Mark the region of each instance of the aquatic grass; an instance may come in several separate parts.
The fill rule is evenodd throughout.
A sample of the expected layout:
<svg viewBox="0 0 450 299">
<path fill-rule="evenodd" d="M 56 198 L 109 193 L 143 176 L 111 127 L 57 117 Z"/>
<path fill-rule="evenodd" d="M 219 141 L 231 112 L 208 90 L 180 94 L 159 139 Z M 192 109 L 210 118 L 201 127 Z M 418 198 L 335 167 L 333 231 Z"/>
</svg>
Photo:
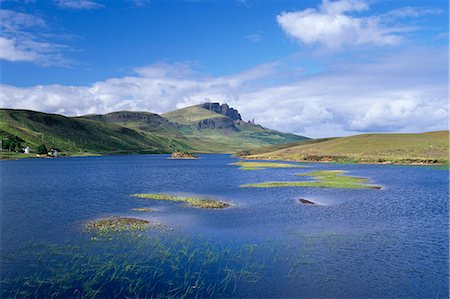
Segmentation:
<svg viewBox="0 0 450 299">
<path fill-rule="evenodd" d="M 22 261 L 27 265 L 27 272 L 17 276 L 11 275 L 3 277 L 1 292 L 1 298 L 22 297 L 55 298 L 87 298 L 178 298 L 233 297 L 239 294 L 239 286 L 255 284 L 261 278 L 263 270 L 254 252 L 246 246 L 239 245 L 231 247 L 226 243 L 219 244 L 211 240 L 197 241 L 183 237 L 168 236 L 164 232 L 139 239 L 130 238 L 125 235 L 116 242 L 100 243 L 80 243 L 76 246 L 69 246 L 40 243 L 24 249 L 25 255 Z M 42 258 L 36 263 L 37 256 Z M 14 264 L 9 268 L 14 270 Z M 30 261 L 35 262 L 34 266 Z"/>
<path fill-rule="evenodd" d="M 85 225 L 85 230 L 89 232 L 95 231 L 96 232 L 125 232 L 123 231 L 133 232 L 144 231 L 150 228 L 150 221 L 147 220 L 128 217 L 120 217 L 115 216 L 87 222 Z"/>
<path fill-rule="evenodd" d="M 143 194 L 131 194 L 132 197 L 148 199 L 167 201 L 184 202 L 188 203 L 190 206 L 202 208 L 217 209 L 221 209 L 230 207 L 230 204 L 220 201 L 213 199 L 193 197 L 182 197 L 163 194 L 141 193 Z"/>
<path fill-rule="evenodd" d="M 241 187 L 263 188 L 276 187 L 304 187 L 327 188 L 336 188 L 359 189 L 381 189 L 381 187 L 379 186 L 367 184 L 368 180 L 367 179 L 358 177 L 343 175 L 344 171 L 338 170 L 323 170 L 319 171 L 315 171 L 301 174 L 297 174 L 297 176 L 306 176 L 311 177 L 315 179 L 315 181 L 301 181 L 271 182 L 267 182 L 241 185 Z"/>
<path fill-rule="evenodd" d="M 294 164 L 283 163 L 267 162 L 253 162 L 241 161 L 239 162 L 231 163 L 228 165 L 236 165 L 241 167 L 238 169 L 245 170 L 260 170 L 268 168 L 301 168 L 305 166 Z"/>
<path fill-rule="evenodd" d="M 132 211 L 141 212 L 156 212 L 156 210 L 152 208 L 144 207 L 140 207 L 142 208 L 133 208 Z"/>
</svg>

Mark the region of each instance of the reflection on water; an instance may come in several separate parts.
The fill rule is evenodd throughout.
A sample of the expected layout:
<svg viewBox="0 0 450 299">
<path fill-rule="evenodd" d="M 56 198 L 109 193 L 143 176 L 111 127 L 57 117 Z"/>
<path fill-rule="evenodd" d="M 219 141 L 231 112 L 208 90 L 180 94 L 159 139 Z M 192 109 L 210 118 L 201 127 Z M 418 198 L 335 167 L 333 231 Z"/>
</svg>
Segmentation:
<svg viewBox="0 0 450 299">
<path fill-rule="evenodd" d="M 1 297 L 276 297 L 399 297 L 418 298 L 429 297 L 448 298 L 448 172 L 428 167 L 369 165 L 309 164 L 307 168 L 292 168 L 243 171 L 229 164 L 237 160 L 227 155 L 204 155 L 200 160 L 167 160 L 165 155 L 96 157 L 9 161 L 1 161 Z M 383 190 L 363 190 L 304 188 L 239 188 L 239 185 L 267 181 L 291 181 L 296 173 L 322 169 L 346 170 L 352 175 L 368 178 L 372 182 L 383 186 Z M 114 215 L 140 218 L 162 223 L 174 230 L 153 228 L 146 233 L 102 235 L 94 239 L 82 229 L 86 221 Z M 165 202 L 129 197 L 137 193 L 201 194 L 233 203 L 233 208 L 221 210 L 190 208 L 183 203 Z M 301 205 L 298 198 L 310 199 L 321 206 Z M 132 210 L 141 207 L 154 208 L 156 212 L 144 213 Z"/>
</svg>

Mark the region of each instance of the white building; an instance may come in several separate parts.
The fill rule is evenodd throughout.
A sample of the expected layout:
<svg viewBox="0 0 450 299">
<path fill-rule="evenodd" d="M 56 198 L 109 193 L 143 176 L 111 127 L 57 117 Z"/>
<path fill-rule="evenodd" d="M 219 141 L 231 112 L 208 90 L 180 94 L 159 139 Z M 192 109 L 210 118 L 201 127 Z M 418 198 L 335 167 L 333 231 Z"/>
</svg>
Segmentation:
<svg viewBox="0 0 450 299">
<path fill-rule="evenodd" d="M 25 155 L 26 154 L 30 154 L 30 150 L 28 146 L 22 148 Z"/>
</svg>

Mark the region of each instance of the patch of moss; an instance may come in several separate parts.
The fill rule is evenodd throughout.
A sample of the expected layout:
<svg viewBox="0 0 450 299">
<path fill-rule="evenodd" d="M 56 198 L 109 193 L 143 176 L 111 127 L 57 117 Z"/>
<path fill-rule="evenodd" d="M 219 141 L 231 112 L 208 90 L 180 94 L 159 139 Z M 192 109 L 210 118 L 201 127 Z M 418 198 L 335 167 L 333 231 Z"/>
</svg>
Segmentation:
<svg viewBox="0 0 450 299">
<path fill-rule="evenodd" d="M 134 211 L 141 212 L 156 212 L 156 210 L 151 208 L 143 207 L 141 208 L 135 208 L 131 209 Z"/>
<path fill-rule="evenodd" d="M 91 221 L 85 224 L 85 230 L 89 232 L 109 233 L 110 232 L 133 232 L 144 231 L 150 228 L 150 222 L 147 220 L 128 217 L 120 217 L 114 216 L 112 217 Z"/>
<path fill-rule="evenodd" d="M 249 162 L 242 161 L 233 163 L 229 164 L 231 165 L 237 165 L 241 167 L 238 169 L 245 170 L 259 170 L 269 168 L 299 168 L 304 167 L 304 166 L 293 164 L 284 163 L 266 162 Z"/>
<path fill-rule="evenodd" d="M 230 206 L 228 203 L 216 200 L 191 197 L 183 197 L 173 196 L 165 194 L 132 194 L 131 196 L 133 197 L 149 199 L 168 201 L 172 201 L 185 202 L 189 204 L 190 206 L 204 208 L 221 209 L 226 208 Z"/>
<path fill-rule="evenodd" d="M 305 176 L 312 177 L 317 181 L 308 181 L 274 182 L 268 182 L 252 184 L 241 185 L 241 187 L 253 187 L 257 188 L 278 187 L 305 187 L 328 188 L 338 188 L 361 189 L 365 188 L 370 189 L 381 189 L 381 187 L 367 184 L 368 180 L 364 178 L 349 176 L 342 175 L 345 171 L 337 170 L 326 170 L 322 171 L 315 171 L 302 174 L 296 174 L 299 176 Z"/>
</svg>

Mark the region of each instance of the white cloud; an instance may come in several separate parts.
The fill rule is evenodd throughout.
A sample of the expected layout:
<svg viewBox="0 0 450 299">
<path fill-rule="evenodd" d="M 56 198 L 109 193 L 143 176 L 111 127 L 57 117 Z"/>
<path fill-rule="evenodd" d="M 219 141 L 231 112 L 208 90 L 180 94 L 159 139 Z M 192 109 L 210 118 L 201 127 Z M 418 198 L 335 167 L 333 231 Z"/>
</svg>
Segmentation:
<svg viewBox="0 0 450 299">
<path fill-rule="evenodd" d="M 21 13 L 10 10 L 0 9 L 0 59 L 3 60 L 16 62 L 19 61 L 33 62 L 42 65 L 66 65 L 68 61 L 63 58 L 62 51 L 68 47 L 49 41 L 44 35 L 47 26 L 43 19 L 29 14 Z"/>
<path fill-rule="evenodd" d="M 398 18 L 411 17 L 417 17 L 428 14 L 440 13 L 440 10 L 426 8 L 422 9 L 411 7 L 400 8 L 379 16 L 358 16 L 350 13 L 356 13 L 370 9 L 366 1 L 359 0 L 346 0 L 334 1 L 324 0 L 318 9 L 307 9 L 302 11 L 288 12 L 284 12 L 277 16 L 278 23 L 286 34 L 303 44 L 310 45 L 322 45 L 329 49 L 336 50 L 347 46 L 362 46 L 366 45 L 385 46 L 390 46 L 400 44 L 404 38 L 402 33 L 413 31 L 419 29 L 416 27 L 404 26 L 392 24 L 392 22 Z"/>
<path fill-rule="evenodd" d="M 376 101 L 370 105 L 364 114 L 358 115 L 348 123 L 348 128 L 360 131 L 382 129 L 387 126 L 393 131 L 412 126 L 416 123 L 422 126 L 427 126 L 431 128 L 434 126 L 444 128 L 445 122 L 448 111 L 441 106 L 442 101 L 431 99 L 426 100 L 422 98 L 402 98 L 393 100 L 388 102 L 384 101 Z"/>
<path fill-rule="evenodd" d="M 34 53 L 21 49 L 18 48 L 17 44 L 15 39 L 9 39 L 1 37 L 0 38 L 0 59 L 11 61 L 33 61 L 36 59 L 36 55 Z"/>
<path fill-rule="evenodd" d="M 383 15 L 383 17 L 399 18 L 412 17 L 418 17 L 426 15 L 435 15 L 444 13 L 444 11 L 440 9 L 435 8 L 419 7 L 413 7 L 409 6 L 407 7 L 403 7 L 389 11 L 389 12 Z"/>
<path fill-rule="evenodd" d="M 66 9 L 79 10 L 85 10 L 98 9 L 103 7 L 103 5 L 91 0 L 56 0 L 56 3 L 58 7 Z"/>
<path fill-rule="evenodd" d="M 226 102 L 239 110 L 245 119 L 254 119 L 259 123 L 270 128 L 317 137 L 347 135 L 362 132 L 419 132 L 447 128 L 447 63 L 447 50 L 418 49 L 400 53 L 381 56 L 370 62 L 358 63 L 344 62 L 330 66 L 326 71 L 298 77 L 292 75 L 296 70 L 295 63 L 291 61 L 264 64 L 243 72 L 227 76 L 213 77 L 198 73 L 188 64 L 159 64 L 137 69 L 135 75 L 99 81 L 89 86 L 70 86 L 52 85 L 23 88 L 4 85 L 0 87 L 0 106 L 7 108 L 23 108 L 69 115 L 80 115 L 90 113 L 104 113 L 121 110 L 149 111 L 159 113 L 208 101 Z M 285 76 L 293 78 L 289 81 L 265 83 L 280 73 L 281 68 Z M 286 64 L 292 67 L 286 71 Z"/>
</svg>

